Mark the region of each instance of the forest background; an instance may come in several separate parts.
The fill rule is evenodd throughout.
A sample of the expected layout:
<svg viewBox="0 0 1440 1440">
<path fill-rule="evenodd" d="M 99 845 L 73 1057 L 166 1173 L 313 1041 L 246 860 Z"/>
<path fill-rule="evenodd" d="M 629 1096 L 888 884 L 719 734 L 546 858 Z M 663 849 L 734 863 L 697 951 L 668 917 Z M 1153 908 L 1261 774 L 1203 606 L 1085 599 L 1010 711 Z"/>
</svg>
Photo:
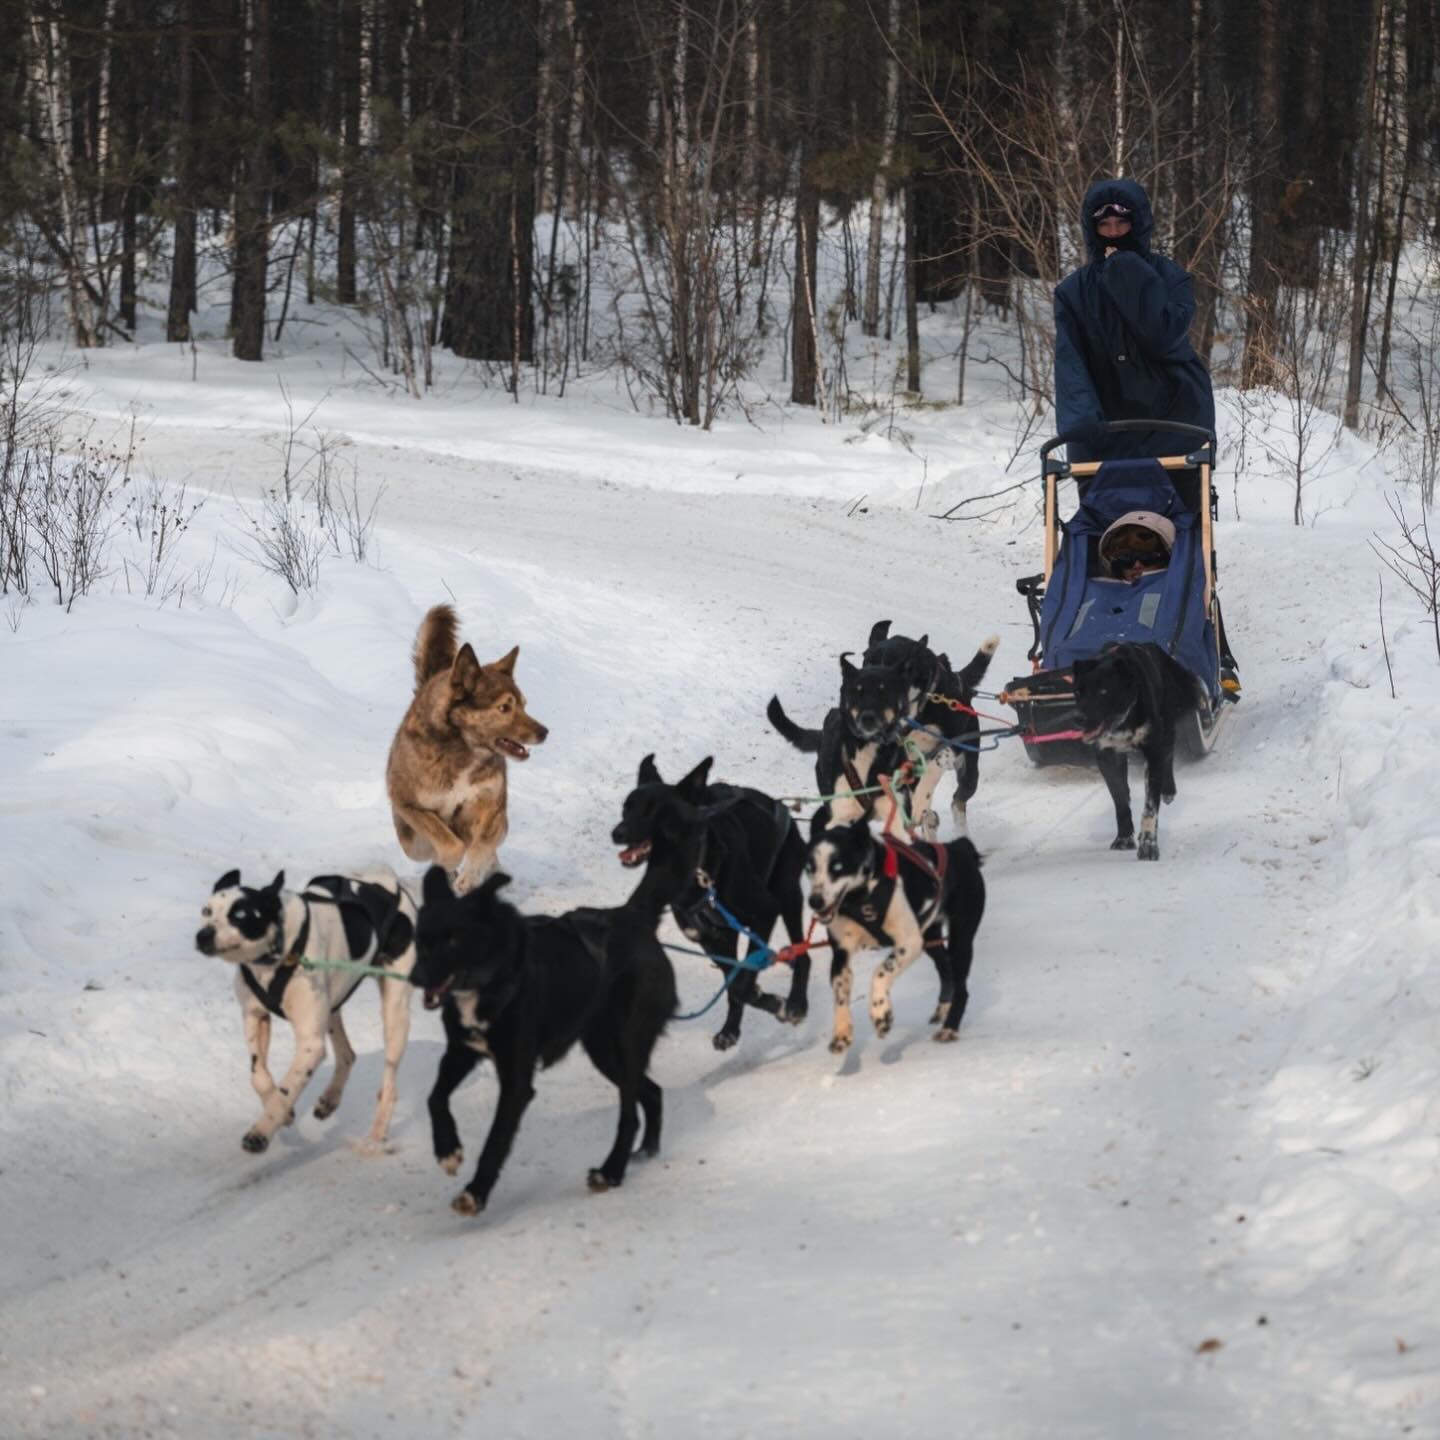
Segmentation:
<svg viewBox="0 0 1440 1440">
<path fill-rule="evenodd" d="M 979 0 L 628 0 L 619 4 L 566 0 L 10 0 L 0 6 L 0 313 L 14 379 L 27 340 L 65 334 L 79 348 L 128 344 L 150 305 L 172 343 L 191 344 L 203 286 L 228 292 L 228 335 L 235 357 L 259 362 L 282 341 L 302 299 L 354 307 L 374 341 L 370 364 L 420 399 L 435 380 L 435 349 L 446 346 L 496 385 L 559 395 L 577 374 L 613 366 L 634 402 L 706 429 L 722 411 L 742 409 L 763 355 L 777 356 L 789 402 L 833 415 L 898 396 L 965 403 L 967 366 L 1000 364 L 1020 411 L 1039 424 L 1050 404 L 1050 287 L 1080 259 L 1079 197 L 1097 174 L 1131 174 L 1151 191 L 1157 244 L 1196 276 L 1195 342 L 1222 383 L 1280 391 L 1303 417 L 1323 405 L 1381 441 L 1397 440 L 1429 500 L 1440 427 L 1435 258 L 1439 244 L 1435 0 L 1327 0 L 1283 10 L 1277 0 L 1040 0 L 1022 7 Z M 953 372 L 922 377 L 917 317 L 945 305 L 960 317 Z M 899 342 L 884 383 L 847 374 L 846 331 Z M 972 336 L 997 319 L 1019 340 L 1006 355 L 973 354 Z M 833 286 L 816 247 L 823 231 L 837 232 L 844 259 Z"/>
</svg>

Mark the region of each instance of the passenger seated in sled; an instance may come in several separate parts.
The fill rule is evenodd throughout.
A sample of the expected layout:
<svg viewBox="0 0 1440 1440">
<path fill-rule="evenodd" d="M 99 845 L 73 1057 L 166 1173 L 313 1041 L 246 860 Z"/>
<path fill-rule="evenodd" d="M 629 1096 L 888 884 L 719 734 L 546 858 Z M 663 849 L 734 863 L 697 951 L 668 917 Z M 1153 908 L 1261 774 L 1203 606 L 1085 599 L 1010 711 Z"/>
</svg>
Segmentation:
<svg viewBox="0 0 1440 1440">
<path fill-rule="evenodd" d="M 1145 576 L 1161 572 L 1168 567 L 1175 542 L 1175 526 L 1161 515 L 1145 511 L 1131 511 L 1114 521 L 1101 537 L 1098 549 L 1103 578 L 1130 584 L 1138 583 Z"/>
</svg>

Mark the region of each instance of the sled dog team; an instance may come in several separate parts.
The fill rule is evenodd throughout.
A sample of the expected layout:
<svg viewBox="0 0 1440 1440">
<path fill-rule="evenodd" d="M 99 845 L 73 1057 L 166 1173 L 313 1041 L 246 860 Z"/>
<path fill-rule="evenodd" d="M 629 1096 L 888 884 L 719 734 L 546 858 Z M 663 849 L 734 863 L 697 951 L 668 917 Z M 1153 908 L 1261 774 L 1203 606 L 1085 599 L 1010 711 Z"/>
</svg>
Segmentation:
<svg viewBox="0 0 1440 1440">
<path fill-rule="evenodd" d="M 343 1006 L 373 969 L 380 969 L 384 1071 L 369 1138 L 376 1147 L 386 1141 L 415 988 L 441 1013 L 447 1045 L 428 1101 L 436 1160 L 452 1176 L 464 1162 L 449 1096 L 482 1058 L 494 1063 L 499 1087 L 495 1115 L 472 1178 L 452 1203 L 462 1215 L 483 1211 L 532 1095 L 534 1074 L 580 1043 L 598 1071 L 620 1091 L 614 1146 L 587 1178 L 596 1191 L 621 1185 L 631 1156 L 658 1153 L 663 1119 L 663 1093 L 647 1072 L 653 1045 L 677 1008 L 675 973 L 656 932 L 666 907 L 686 937 L 726 971 L 725 1017 L 712 1042 L 721 1051 L 737 1043 L 747 1005 L 794 1025 L 806 1018 L 809 968 L 801 888 L 830 948 L 834 1054 L 853 1043 L 851 960 L 861 951 L 881 952 L 869 986 L 868 1011 L 877 1035 L 892 1028 L 892 985 L 924 951 L 940 975 L 934 1040 L 954 1041 L 965 1012 L 974 938 L 986 904 L 980 857 L 965 834 L 967 805 L 978 785 L 978 721 L 970 704 L 999 641 L 992 636 L 958 672 L 927 644 L 873 626 L 860 666 L 842 654 L 839 700 L 814 729 L 793 722 L 775 697 L 766 712 L 781 736 L 814 759 L 819 804 L 805 842 L 787 805 L 757 790 L 710 780 L 710 757 L 670 784 L 647 754 L 612 833 L 622 866 L 642 872 L 631 896 L 616 908 L 578 908 L 556 917 L 525 915 L 507 900 L 496 857 L 507 832 L 507 762 L 524 761 L 549 732 L 529 714 L 515 675 L 518 647 L 489 665 L 459 640 L 455 611 L 442 604 L 425 615 L 414 646 L 415 692 L 388 754 L 387 789 L 400 846 L 412 861 L 430 861 L 419 905 L 391 870 L 315 877 L 300 891 L 286 889 L 283 870 L 265 887 L 243 885 L 238 869 L 221 876 L 204 906 L 196 948 L 232 962 L 260 1115 L 241 1142 L 256 1154 L 288 1123 L 331 1043 L 335 1070 L 313 1111 L 318 1120 L 335 1113 L 355 1059 L 342 1019 Z M 1120 752 L 1163 730 L 1162 715 L 1149 722 L 1107 670 L 1105 695 L 1077 695 L 1089 738 Z M 768 948 L 778 920 L 790 942 L 791 982 L 784 998 L 761 988 L 757 969 L 731 963 Z M 293 1027 L 294 1059 L 278 1084 L 267 1064 L 274 1017 Z M 940 844 L 933 798 L 947 770 L 957 778 L 950 809 L 962 837 Z M 1117 795 L 1118 848 L 1132 848 L 1128 799 Z M 1166 757 L 1154 764 L 1159 786 L 1174 792 Z M 909 815 L 917 838 L 901 838 Z"/>
</svg>

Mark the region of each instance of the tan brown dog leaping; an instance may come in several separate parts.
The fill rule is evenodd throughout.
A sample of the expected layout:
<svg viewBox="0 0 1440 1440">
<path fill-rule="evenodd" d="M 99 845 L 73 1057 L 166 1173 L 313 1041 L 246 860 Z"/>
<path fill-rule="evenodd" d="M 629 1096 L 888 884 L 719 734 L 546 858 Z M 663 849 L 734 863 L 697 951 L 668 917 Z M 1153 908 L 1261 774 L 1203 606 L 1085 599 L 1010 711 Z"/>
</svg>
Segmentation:
<svg viewBox="0 0 1440 1440">
<path fill-rule="evenodd" d="M 490 665 L 480 664 L 469 642 L 457 648 L 458 621 L 452 606 L 439 604 L 428 611 L 417 633 L 414 651 L 416 692 L 392 743 L 387 765 L 387 787 L 399 844 L 412 861 L 436 861 L 456 875 L 456 889 L 463 893 L 481 882 L 496 866 L 498 849 L 508 832 L 506 759 L 526 760 L 531 746 L 545 741 L 549 730 L 526 713 L 525 698 L 513 678 L 518 646 Z"/>
</svg>

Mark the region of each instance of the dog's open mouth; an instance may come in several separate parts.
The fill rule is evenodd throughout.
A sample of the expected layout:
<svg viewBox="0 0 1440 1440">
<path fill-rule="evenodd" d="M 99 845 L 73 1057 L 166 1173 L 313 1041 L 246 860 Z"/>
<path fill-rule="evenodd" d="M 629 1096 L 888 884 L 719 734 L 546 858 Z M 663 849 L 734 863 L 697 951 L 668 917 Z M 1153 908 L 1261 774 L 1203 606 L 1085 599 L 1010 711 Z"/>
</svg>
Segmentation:
<svg viewBox="0 0 1440 1440">
<path fill-rule="evenodd" d="M 828 925 L 835 917 L 839 907 L 838 901 L 821 904 L 816 904 L 812 898 L 811 907 L 815 918 L 822 924 Z"/>
<path fill-rule="evenodd" d="M 439 1008 L 451 987 L 453 980 L 453 976 L 446 979 L 438 986 L 424 990 L 423 1002 L 425 1010 L 433 1010 Z"/>
<path fill-rule="evenodd" d="M 529 751 L 527 747 L 520 743 L 505 737 L 500 737 L 495 742 L 497 749 L 510 758 L 519 761 L 523 761 L 529 758 Z"/>
<path fill-rule="evenodd" d="M 627 868 L 634 868 L 648 859 L 651 851 L 651 841 L 645 841 L 638 844 L 622 850 L 619 854 L 620 863 Z"/>
</svg>

